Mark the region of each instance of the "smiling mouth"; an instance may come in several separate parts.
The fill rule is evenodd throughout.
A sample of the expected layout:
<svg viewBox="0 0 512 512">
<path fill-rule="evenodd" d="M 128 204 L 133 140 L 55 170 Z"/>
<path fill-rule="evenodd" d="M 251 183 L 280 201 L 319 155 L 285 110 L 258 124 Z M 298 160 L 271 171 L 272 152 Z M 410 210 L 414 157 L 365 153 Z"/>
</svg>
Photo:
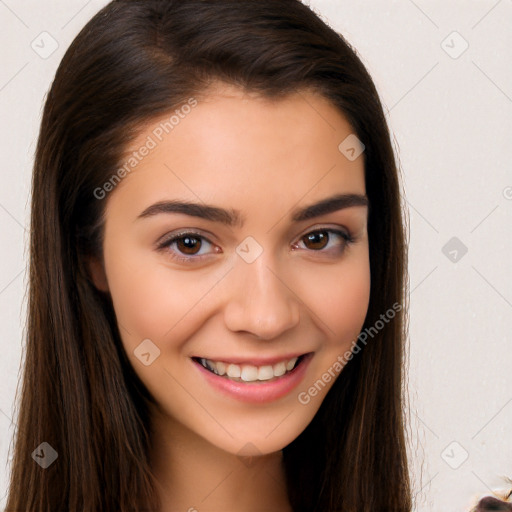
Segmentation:
<svg viewBox="0 0 512 512">
<path fill-rule="evenodd" d="M 270 382 L 278 379 L 294 371 L 300 365 L 307 354 L 306 354 L 286 360 L 281 361 L 272 365 L 268 365 L 256 366 L 248 364 L 236 364 L 219 361 L 215 361 L 203 358 L 193 357 L 193 360 L 215 375 L 237 382 Z"/>
</svg>

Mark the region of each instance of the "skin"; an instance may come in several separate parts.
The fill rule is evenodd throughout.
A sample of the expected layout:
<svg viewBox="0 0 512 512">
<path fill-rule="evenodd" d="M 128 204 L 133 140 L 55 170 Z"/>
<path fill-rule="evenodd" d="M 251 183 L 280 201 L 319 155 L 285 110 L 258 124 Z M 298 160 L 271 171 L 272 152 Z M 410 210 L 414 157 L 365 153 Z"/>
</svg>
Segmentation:
<svg viewBox="0 0 512 512">
<path fill-rule="evenodd" d="M 292 442 L 312 420 L 334 379 L 306 405 L 299 403 L 297 393 L 308 389 L 352 345 L 363 325 L 371 292 L 366 206 L 354 206 L 297 223 L 291 221 L 291 211 L 339 193 L 365 194 L 364 154 L 351 162 L 337 147 L 354 129 L 333 105 L 316 93 L 304 90 L 273 102 L 220 83 L 199 100 L 197 105 L 107 196 L 103 262 L 92 260 L 90 266 L 95 286 L 111 295 L 124 346 L 135 371 L 159 404 L 152 412 L 152 465 L 158 477 L 163 512 L 235 510 L 242 512 L 289 510 L 282 464 L 282 448 Z M 231 355 L 241 357 L 271 356 L 294 353 L 315 352 L 301 384 L 286 396 L 266 404 L 245 403 L 219 393 L 199 375 L 190 356 Z M 246 220 L 243 226 L 230 226 L 182 214 L 164 213 L 137 220 L 138 215 L 153 203 L 173 198 L 239 210 Z M 164 235 L 190 228 L 204 236 L 189 253 L 180 251 L 176 243 L 159 252 L 154 246 Z M 316 245 L 304 239 L 306 234 L 327 229 L 347 229 L 356 240 L 347 246 L 340 236 L 329 233 L 329 243 Z M 250 265 L 236 253 L 237 246 L 250 235 L 264 250 Z M 133 352 L 147 338 L 160 349 L 160 356 L 146 367 Z M 138 149 L 166 115 L 147 124 L 129 150 Z M 172 253 L 179 257 L 201 255 L 194 264 L 173 260 Z M 254 453 L 255 459 L 240 457 Z"/>
</svg>

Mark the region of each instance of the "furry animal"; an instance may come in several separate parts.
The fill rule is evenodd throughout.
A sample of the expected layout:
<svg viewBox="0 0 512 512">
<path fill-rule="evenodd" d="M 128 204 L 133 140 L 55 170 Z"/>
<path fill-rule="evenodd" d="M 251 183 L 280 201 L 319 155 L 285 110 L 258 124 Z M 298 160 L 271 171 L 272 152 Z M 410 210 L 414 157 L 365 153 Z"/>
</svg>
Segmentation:
<svg viewBox="0 0 512 512">
<path fill-rule="evenodd" d="M 500 499 L 490 496 L 486 496 L 479 501 L 475 508 L 473 508 L 471 512 L 512 512 L 512 502 L 506 502 Z"/>
<path fill-rule="evenodd" d="M 489 495 L 482 497 L 470 512 L 512 512 L 512 489 L 504 492 L 494 492 L 493 495 Z M 511 483 L 512 483 L 512 480 L 506 479 Z"/>
</svg>

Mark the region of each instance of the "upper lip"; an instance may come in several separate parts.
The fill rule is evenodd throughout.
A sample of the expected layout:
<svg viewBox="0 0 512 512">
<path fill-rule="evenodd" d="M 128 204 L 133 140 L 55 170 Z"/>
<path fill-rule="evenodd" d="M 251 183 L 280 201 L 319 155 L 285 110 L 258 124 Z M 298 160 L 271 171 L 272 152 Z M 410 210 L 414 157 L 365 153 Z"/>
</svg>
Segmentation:
<svg viewBox="0 0 512 512">
<path fill-rule="evenodd" d="M 262 357 L 244 358 L 240 357 L 238 358 L 218 356 L 211 357 L 199 356 L 193 356 L 193 358 L 198 359 L 203 358 L 209 360 L 218 362 L 218 361 L 230 364 L 243 365 L 243 364 L 257 366 L 273 365 L 283 361 L 287 361 L 297 357 L 297 358 L 303 355 L 309 354 L 309 352 L 302 352 L 300 353 L 285 354 L 277 356 Z"/>
</svg>

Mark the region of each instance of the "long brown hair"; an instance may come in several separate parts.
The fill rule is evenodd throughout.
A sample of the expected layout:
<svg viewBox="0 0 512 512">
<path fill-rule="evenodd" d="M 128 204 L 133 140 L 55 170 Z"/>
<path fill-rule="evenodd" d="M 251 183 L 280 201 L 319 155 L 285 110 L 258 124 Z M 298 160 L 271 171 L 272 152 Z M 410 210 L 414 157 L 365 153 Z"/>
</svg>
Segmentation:
<svg viewBox="0 0 512 512">
<path fill-rule="evenodd" d="M 216 79 L 272 99 L 313 87 L 342 112 L 365 147 L 365 178 L 370 207 L 368 230 L 370 250 L 371 296 L 364 328 L 376 331 L 342 371 L 307 429 L 283 451 L 289 498 L 295 512 L 411 511 L 412 503 L 406 451 L 405 381 L 406 299 L 406 238 L 399 177 L 385 116 L 373 81 L 353 48 L 309 8 L 297 0 L 117 0 L 106 5 L 82 30 L 65 53 L 46 100 L 36 153 L 32 187 L 27 337 L 18 423 L 6 511 L 71 512 L 157 511 L 159 506 L 148 456 L 150 434 L 147 401 L 153 400 L 129 364 L 122 345 L 111 300 L 92 285 L 85 262 L 90 255 L 101 257 L 105 200 L 98 200 L 94 193 L 118 170 L 125 148 L 147 121 L 175 109 L 191 97 L 199 98 Z M 55 462 L 43 470 L 30 454 L 45 441 L 59 454 Z M 393 305 L 400 304 L 393 319 L 378 330 L 374 327 Z"/>
</svg>

